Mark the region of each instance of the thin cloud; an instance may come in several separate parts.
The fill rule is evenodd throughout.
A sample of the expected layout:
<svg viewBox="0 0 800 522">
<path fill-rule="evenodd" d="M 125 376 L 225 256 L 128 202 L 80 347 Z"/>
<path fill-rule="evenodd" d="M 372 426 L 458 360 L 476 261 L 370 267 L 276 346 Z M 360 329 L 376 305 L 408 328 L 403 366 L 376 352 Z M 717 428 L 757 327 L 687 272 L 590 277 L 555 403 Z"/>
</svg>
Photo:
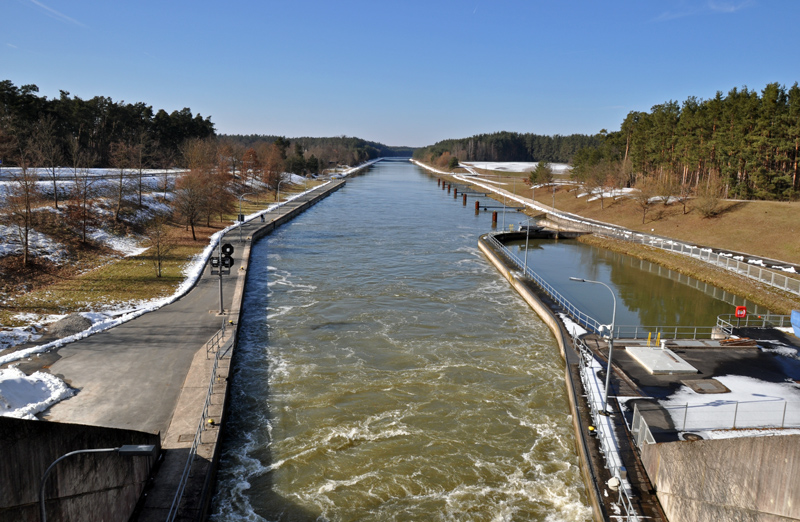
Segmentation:
<svg viewBox="0 0 800 522">
<path fill-rule="evenodd" d="M 58 20 L 65 22 L 71 23 L 85 28 L 86 25 L 48 6 L 37 0 L 30 0 L 30 2 L 36 6 L 46 14 L 51 17 Z"/>
<path fill-rule="evenodd" d="M 13 44 L 9 43 L 6 43 L 7 46 L 14 49 L 17 49 L 17 46 Z"/>
<path fill-rule="evenodd" d="M 751 6 L 754 2 L 751 0 L 746 0 L 737 2 L 709 0 L 708 7 L 711 11 L 723 13 L 732 13 Z"/>
<path fill-rule="evenodd" d="M 659 22 L 669 21 L 681 18 L 709 13 L 714 13 L 725 14 L 734 13 L 745 8 L 752 6 L 755 2 L 751 0 L 730 1 L 724 0 L 709 0 L 703 5 L 695 5 L 687 3 L 682 3 L 677 9 L 666 11 L 662 13 L 653 20 Z"/>
</svg>

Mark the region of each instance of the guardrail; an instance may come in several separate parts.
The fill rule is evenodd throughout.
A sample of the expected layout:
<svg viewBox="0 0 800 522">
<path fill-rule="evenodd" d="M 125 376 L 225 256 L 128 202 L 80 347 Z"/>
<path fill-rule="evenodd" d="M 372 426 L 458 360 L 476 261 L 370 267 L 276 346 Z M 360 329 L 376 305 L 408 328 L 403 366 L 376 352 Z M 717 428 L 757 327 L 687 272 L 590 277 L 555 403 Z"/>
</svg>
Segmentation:
<svg viewBox="0 0 800 522">
<path fill-rule="evenodd" d="M 603 409 L 603 404 L 599 394 L 589 392 L 593 387 L 591 381 L 594 371 L 595 357 L 582 339 L 573 334 L 572 340 L 573 345 L 578 351 L 581 361 L 579 365 L 581 379 L 586 399 L 590 409 L 590 414 L 595 424 L 599 429 L 596 430 L 600 442 L 601 450 L 605 458 L 606 467 L 614 477 L 620 479 L 619 496 L 618 502 L 621 510 L 620 514 L 616 515 L 614 519 L 629 522 L 638 522 L 639 518 L 632 502 L 632 494 L 629 483 L 626 478 L 626 469 L 617 449 L 617 443 L 612 429 L 601 428 L 605 423 L 600 422 L 600 413 Z"/>
<path fill-rule="evenodd" d="M 210 354 L 219 351 L 221 347 L 221 344 L 226 332 L 226 325 L 224 320 L 223 320 L 221 329 L 216 332 L 206 343 L 205 346 L 207 358 L 208 359 Z"/>
<path fill-rule="evenodd" d="M 722 332 L 728 335 L 732 334 L 734 328 L 757 328 L 792 327 L 790 315 L 765 314 L 757 315 L 748 314 L 743 318 L 736 317 L 734 314 L 724 314 L 717 317 L 717 328 Z"/>
<path fill-rule="evenodd" d="M 167 522 L 172 522 L 176 519 L 185 490 L 194 460 L 197 453 L 197 449 L 202 442 L 202 434 L 206 430 L 209 417 L 209 409 L 214 392 L 219 364 L 220 360 L 225 357 L 232 347 L 235 336 L 235 330 L 232 334 L 226 341 L 222 342 L 225 332 L 225 325 L 206 343 L 208 355 L 208 347 L 210 343 L 217 347 L 211 373 L 211 377 L 204 404 L 199 424 L 196 430 L 194 438 L 172 503 L 166 519 Z M 210 342 L 215 339 L 214 343 Z"/>
<path fill-rule="evenodd" d="M 632 424 L 630 430 L 634 437 L 636 445 L 640 451 L 641 451 L 645 443 L 649 444 L 653 444 L 656 442 L 648 425 L 641 413 L 638 407 L 638 404 L 634 404 L 634 412 Z"/>
<path fill-rule="evenodd" d="M 677 405 L 657 405 L 640 407 L 637 403 L 634 408 L 634 415 L 631 430 L 637 437 L 637 444 L 641 450 L 643 442 L 652 443 L 656 442 L 641 412 L 655 411 L 668 413 L 676 430 L 681 431 L 701 431 L 755 429 L 776 429 L 795 428 L 800 426 L 800 402 L 791 402 L 783 400 L 732 401 L 715 400 L 708 403 L 688 403 Z"/>
<path fill-rule="evenodd" d="M 582 311 L 559 293 L 556 289 L 534 271 L 497 239 L 494 234 L 489 234 L 485 237 L 494 247 L 498 249 L 523 272 L 525 276 L 531 279 L 546 293 L 563 308 L 563 310 L 579 324 L 585 327 L 592 333 L 607 335 L 610 329 L 609 325 L 603 324 Z M 655 339 L 660 333 L 660 338 L 685 339 L 709 339 L 716 333 L 715 326 L 634 326 L 616 325 L 611 333 L 615 339 L 647 339 L 651 337 Z"/>
<path fill-rule="evenodd" d="M 643 244 L 657 248 L 689 256 L 707 262 L 796 295 L 800 295 L 800 280 L 775 272 L 781 268 L 772 269 L 764 267 L 759 264 L 745 262 L 743 256 L 735 256 L 727 253 L 715 253 L 712 249 L 699 247 L 676 241 L 631 231 L 608 225 L 581 220 L 558 212 L 552 212 L 555 218 L 575 223 L 593 232 L 605 235 L 626 241 Z M 735 259 L 739 257 L 743 259 Z"/>
</svg>

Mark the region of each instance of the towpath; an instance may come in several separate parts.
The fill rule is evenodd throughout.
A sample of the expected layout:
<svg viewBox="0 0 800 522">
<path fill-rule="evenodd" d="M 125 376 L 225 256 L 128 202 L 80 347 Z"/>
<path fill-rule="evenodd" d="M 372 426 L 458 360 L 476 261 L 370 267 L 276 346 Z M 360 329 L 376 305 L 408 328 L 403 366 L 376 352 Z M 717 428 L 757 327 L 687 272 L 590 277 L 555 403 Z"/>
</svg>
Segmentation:
<svg viewBox="0 0 800 522">
<path fill-rule="evenodd" d="M 229 243 L 234 246 L 234 265 L 229 276 L 223 276 L 223 307 L 233 314 L 219 315 L 219 277 L 211 274 L 208 265 L 194 287 L 185 295 L 175 302 L 116 327 L 62 347 L 57 352 L 59 358 L 48 370 L 79 391 L 73 397 L 56 404 L 43 414 L 45 420 L 130 429 L 166 434 L 182 389 L 195 355 L 225 322 L 238 314 L 238 309 L 231 310 L 232 298 L 242 260 L 243 245 L 240 241 L 240 231 L 234 228 L 221 239 L 221 243 Z M 314 190 L 264 214 L 264 222 L 258 217 L 242 225 L 241 234 L 246 240 L 259 228 L 279 225 L 282 218 L 317 195 L 318 191 Z"/>
</svg>

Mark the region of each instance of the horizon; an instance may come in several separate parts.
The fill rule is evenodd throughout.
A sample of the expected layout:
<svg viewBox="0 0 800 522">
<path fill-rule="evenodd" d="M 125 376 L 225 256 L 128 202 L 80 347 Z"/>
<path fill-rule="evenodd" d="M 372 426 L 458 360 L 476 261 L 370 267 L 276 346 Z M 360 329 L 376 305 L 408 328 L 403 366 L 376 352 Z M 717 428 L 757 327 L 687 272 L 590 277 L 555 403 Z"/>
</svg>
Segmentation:
<svg viewBox="0 0 800 522">
<path fill-rule="evenodd" d="M 58 0 L 15 0 L 4 5 L 5 28 L 0 53 L 5 77 L 16 85 L 37 84 L 40 96 L 58 97 L 61 89 L 84 99 L 101 96 L 131 103 L 139 102 L 170 112 L 187 107 L 212 121 L 218 134 L 251 134 L 302 137 L 351 136 L 396 147 L 423 147 L 443 140 L 504 131 L 545 135 L 597 134 L 602 128 L 615 132 L 629 111 L 649 111 L 653 105 L 695 96 L 704 100 L 743 86 L 759 91 L 772 82 L 789 87 L 800 79 L 795 51 L 799 42 L 791 23 L 800 15 L 800 3 L 782 0 L 768 4 L 755 0 L 689 2 L 676 0 L 657 5 L 633 3 L 600 6 L 586 0 L 557 5 L 514 2 L 498 5 L 487 2 L 406 2 L 403 7 L 355 1 L 333 4 L 317 1 L 288 4 L 270 4 L 246 0 L 231 7 L 210 2 L 161 4 L 151 1 L 104 4 Z"/>
</svg>

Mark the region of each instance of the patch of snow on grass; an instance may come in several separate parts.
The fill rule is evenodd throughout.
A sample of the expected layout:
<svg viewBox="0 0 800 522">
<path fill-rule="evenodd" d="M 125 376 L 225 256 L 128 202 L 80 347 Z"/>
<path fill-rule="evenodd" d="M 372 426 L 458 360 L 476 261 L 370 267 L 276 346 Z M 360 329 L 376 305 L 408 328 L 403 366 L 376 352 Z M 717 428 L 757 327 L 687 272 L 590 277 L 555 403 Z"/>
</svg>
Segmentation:
<svg viewBox="0 0 800 522">
<path fill-rule="evenodd" d="M 30 230 L 28 240 L 29 251 L 30 255 L 43 258 L 55 263 L 59 263 L 67 257 L 68 253 L 65 247 L 61 244 L 34 230 Z M 0 257 L 10 255 L 23 254 L 23 247 L 20 238 L 20 229 L 16 226 L 12 226 L 0 225 Z"/>
<path fill-rule="evenodd" d="M 90 229 L 87 235 L 92 241 L 103 244 L 119 252 L 123 253 L 125 257 L 139 255 L 148 249 L 148 247 L 139 247 L 140 239 L 131 236 L 123 237 L 112 234 L 106 230 L 98 229 Z"/>
</svg>

